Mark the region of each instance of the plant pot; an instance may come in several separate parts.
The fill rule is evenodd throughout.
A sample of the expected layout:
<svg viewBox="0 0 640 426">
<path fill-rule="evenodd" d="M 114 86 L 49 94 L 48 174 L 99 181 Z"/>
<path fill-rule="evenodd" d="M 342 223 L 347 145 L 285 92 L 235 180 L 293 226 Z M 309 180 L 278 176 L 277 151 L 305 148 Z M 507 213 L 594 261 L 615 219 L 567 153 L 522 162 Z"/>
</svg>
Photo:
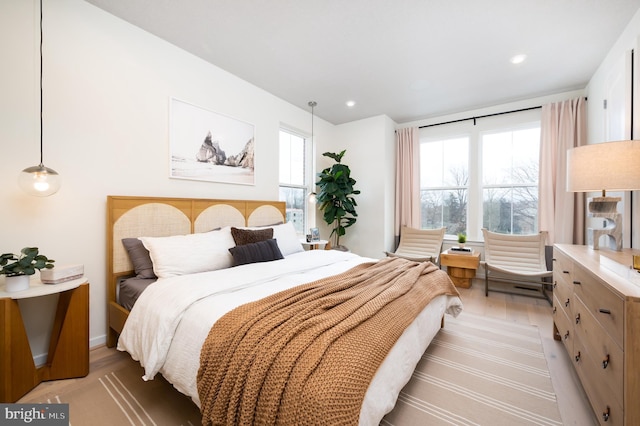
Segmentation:
<svg viewBox="0 0 640 426">
<path fill-rule="evenodd" d="M 332 247 L 333 250 L 341 251 L 345 252 L 349 252 L 349 248 L 343 245 L 337 245 Z"/>
<path fill-rule="evenodd" d="M 30 276 L 26 275 L 19 275 L 15 276 L 7 276 L 5 279 L 5 292 L 15 292 L 27 290 L 29 287 Z"/>
</svg>

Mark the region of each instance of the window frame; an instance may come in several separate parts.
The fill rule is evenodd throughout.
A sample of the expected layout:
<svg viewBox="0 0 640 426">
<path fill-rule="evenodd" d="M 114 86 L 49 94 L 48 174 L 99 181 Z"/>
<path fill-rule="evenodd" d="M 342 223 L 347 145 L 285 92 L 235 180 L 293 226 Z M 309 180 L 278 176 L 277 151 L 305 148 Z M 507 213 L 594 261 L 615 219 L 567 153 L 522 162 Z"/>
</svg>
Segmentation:
<svg viewBox="0 0 640 426">
<path fill-rule="evenodd" d="M 468 120 L 436 126 L 429 126 L 419 129 L 419 144 L 446 139 L 451 139 L 463 137 L 469 137 L 468 153 L 469 157 L 468 164 L 469 169 L 467 201 L 467 241 L 484 241 L 481 230 L 483 225 L 483 192 L 484 188 L 482 180 L 482 134 L 517 130 L 541 126 L 541 109 L 534 109 L 507 114 L 502 114 L 475 120 Z M 446 234 L 445 239 L 457 239 L 456 235 Z M 455 189 L 450 187 L 443 188 L 429 187 L 429 189 Z M 422 184 L 419 191 L 423 190 Z M 540 207 L 538 203 L 538 215 Z"/>
<path fill-rule="evenodd" d="M 313 222 L 311 217 L 312 211 L 309 206 L 308 197 L 312 187 L 315 186 L 313 167 L 313 149 L 311 137 L 304 133 L 286 126 L 280 126 L 279 130 L 278 147 L 280 152 L 280 141 L 281 133 L 285 133 L 303 140 L 304 146 L 303 150 L 304 154 L 304 170 L 303 174 L 304 184 L 293 184 L 280 182 L 280 161 L 278 165 L 278 192 L 282 188 L 303 189 L 303 226 L 302 233 L 298 233 L 299 236 L 306 235 L 306 230 L 311 227 Z M 278 158 L 281 158 L 279 153 Z"/>
</svg>

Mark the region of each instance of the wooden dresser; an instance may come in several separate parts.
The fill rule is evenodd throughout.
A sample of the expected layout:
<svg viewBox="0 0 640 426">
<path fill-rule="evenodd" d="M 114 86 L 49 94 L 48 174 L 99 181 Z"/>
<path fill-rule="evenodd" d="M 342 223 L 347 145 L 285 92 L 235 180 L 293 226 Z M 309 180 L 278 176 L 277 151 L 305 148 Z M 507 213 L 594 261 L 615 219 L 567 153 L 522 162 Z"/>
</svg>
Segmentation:
<svg viewBox="0 0 640 426">
<path fill-rule="evenodd" d="M 640 255 L 640 250 L 625 249 L 619 252 L 606 249 L 594 250 L 584 246 L 557 244 L 554 248 L 553 264 L 554 297 L 553 310 L 555 339 L 563 341 L 595 413 L 601 425 L 636 425 L 640 423 L 640 273 L 631 268 L 633 255 Z"/>
</svg>

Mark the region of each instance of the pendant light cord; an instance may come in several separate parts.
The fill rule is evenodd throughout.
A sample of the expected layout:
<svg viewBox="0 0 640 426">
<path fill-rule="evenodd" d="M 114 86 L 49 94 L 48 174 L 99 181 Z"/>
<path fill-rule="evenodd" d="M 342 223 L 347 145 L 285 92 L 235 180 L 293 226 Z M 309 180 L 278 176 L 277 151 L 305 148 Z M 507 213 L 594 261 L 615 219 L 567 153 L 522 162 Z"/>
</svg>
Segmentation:
<svg viewBox="0 0 640 426">
<path fill-rule="evenodd" d="M 39 79 L 40 89 L 40 166 L 43 167 L 43 29 L 42 20 L 43 22 L 42 0 L 40 0 L 40 50 L 39 48 L 40 56 L 40 75 Z"/>
</svg>

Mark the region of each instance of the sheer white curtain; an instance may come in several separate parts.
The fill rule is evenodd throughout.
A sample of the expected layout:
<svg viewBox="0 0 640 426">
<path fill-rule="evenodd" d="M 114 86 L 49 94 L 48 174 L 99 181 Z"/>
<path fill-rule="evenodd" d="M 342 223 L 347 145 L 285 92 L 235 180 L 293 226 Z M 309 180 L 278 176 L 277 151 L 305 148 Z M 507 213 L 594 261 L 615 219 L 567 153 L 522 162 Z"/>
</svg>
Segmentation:
<svg viewBox="0 0 640 426">
<path fill-rule="evenodd" d="M 582 193 L 572 193 L 566 191 L 566 153 L 568 149 L 586 144 L 586 113 L 585 108 L 586 100 L 583 96 L 575 99 L 544 105 L 542 109 L 541 126 L 540 172 L 539 183 L 540 188 L 539 201 L 539 230 L 548 231 L 548 246 L 555 243 L 584 244 L 584 198 Z"/>
<path fill-rule="evenodd" d="M 419 156 L 419 136 L 417 127 L 398 129 L 396 133 L 396 174 L 395 225 L 396 247 L 399 240 L 400 230 L 402 226 L 416 228 L 420 228 L 420 217 Z"/>
</svg>

